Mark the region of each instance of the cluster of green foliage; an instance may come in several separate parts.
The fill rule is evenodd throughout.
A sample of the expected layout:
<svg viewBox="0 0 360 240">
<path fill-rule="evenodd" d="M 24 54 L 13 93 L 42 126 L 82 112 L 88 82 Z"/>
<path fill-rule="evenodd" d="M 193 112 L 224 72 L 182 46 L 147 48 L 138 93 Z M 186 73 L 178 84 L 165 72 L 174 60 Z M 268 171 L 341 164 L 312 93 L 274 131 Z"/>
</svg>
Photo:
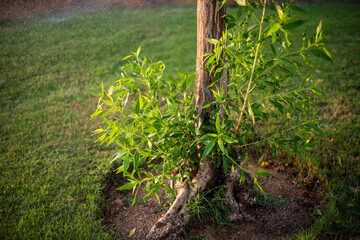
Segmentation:
<svg viewBox="0 0 360 240">
<path fill-rule="evenodd" d="M 100 97 L 97 109 L 91 117 L 101 116 L 105 125 L 94 132 L 102 135 L 97 140 L 102 143 L 116 143 L 119 149 L 114 159 L 122 162 L 117 172 L 123 174 L 129 181 L 118 190 L 132 189 L 138 191 L 140 185 L 146 181 L 146 197 L 157 192 L 163 186 L 169 193 L 175 194 L 165 180 L 175 181 L 193 178 L 199 167 L 199 163 L 206 157 L 213 159 L 218 166 L 223 166 L 225 174 L 237 167 L 241 169 L 242 182 L 245 178 L 244 171 L 251 172 L 257 185 L 256 175 L 265 176 L 270 174 L 260 169 L 255 171 L 253 166 L 249 164 L 247 151 L 254 145 L 259 149 L 270 149 L 276 154 L 280 150 L 290 154 L 297 154 L 306 166 L 307 159 L 316 164 L 315 159 L 307 152 L 313 148 L 311 141 L 316 132 L 321 133 L 314 108 L 313 96 L 323 97 L 321 93 L 310 80 L 310 74 L 302 75 L 301 68 L 308 63 L 308 57 L 310 53 L 331 61 L 331 56 L 324 46 L 324 40 L 322 36 L 321 21 L 317 28 L 315 36 L 308 39 L 303 34 L 303 45 L 294 49 L 290 36 L 292 30 L 302 25 L 305 21 L 298 19 L 304 11 L 298 7 L 284 3 L 282 7 L 276 3 L 270 6 L 271 14 L 265 14 L 268 5 L 254 2 L 238 9 L 236 16 L 226 15 L 227 29 L 221 39 L 208 39 L 214 46 L 214 52 L 206 54 L 207 67 L 211 73 L 215 75 L 215 80 L 210 86 L 216 101 L 208 103 L 203 108 L 217 105 L 210 117 L 210 124 L 199 124 L 195 129 L 196 115 L 192 87 L 193 75 L 180 74 L 180 80 L 166 79 L 162 76 L 165 67 L 162 62 L 149 62 L 147 58 L 139 58 L 140 49 L 124 59 L 134 58 L 122 67 L 122 77 L 106 91 L 102 85 L 101 92 L 93 92 L 96 96 Z M 224 94 L 226 89 L 217 87 L 223 75 L 223 71 L 228 71 L 229 84 L 228 94 Z M 258 17 L 254 9 L 262 6 L 262 14 Z M 291 86 L 287 83 L 295 79 L 297 83 Z M 233 151 L 236 145 L 240 152 Z"/>
</svg>

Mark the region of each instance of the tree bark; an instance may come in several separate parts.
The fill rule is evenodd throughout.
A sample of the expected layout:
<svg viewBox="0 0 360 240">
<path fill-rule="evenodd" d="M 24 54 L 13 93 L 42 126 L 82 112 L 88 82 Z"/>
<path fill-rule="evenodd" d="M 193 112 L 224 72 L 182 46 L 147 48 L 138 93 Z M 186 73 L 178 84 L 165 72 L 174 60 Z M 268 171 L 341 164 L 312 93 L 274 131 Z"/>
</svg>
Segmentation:
<svg viewBox="0 0 360 240">
<path fill-rule="evenodd" d="M 227 90 L 228 80 L 226 71 L 223 72 L 221 80 L 215 85 L 210 88 L 209 87 L 214 81 L 214 75 L 209 73 L 208 69 L 204 68 L 206 63 L 203 56 L 207 53 L 213 52 L 215 46 L 205 39 L 220 39 L 226 27 L 224 15 L 227 13 L 224 5 L 221 9 L 218 0 L 197 0 L 197 56 L 196 69 L 195 92 L 195 105 L 198 115 L 198 122 L 201 118 L 205 123 L 208 120 L 213 109 L 219 106 L 213 105 L 207 109 L 202 109 L 205 104 L 215 101 L 215 99 L 211 89 L 216 90 L 217 87 L 220 91 L 223 86 L 226 94 Z"/>
</svg>

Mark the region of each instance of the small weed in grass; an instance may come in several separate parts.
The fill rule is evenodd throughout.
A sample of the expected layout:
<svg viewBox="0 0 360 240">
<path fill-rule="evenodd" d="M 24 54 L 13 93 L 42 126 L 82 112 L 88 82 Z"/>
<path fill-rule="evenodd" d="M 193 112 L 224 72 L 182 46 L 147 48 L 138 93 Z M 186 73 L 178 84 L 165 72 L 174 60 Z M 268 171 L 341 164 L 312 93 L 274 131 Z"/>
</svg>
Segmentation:
<svg viewBox="0 0 360 240">
<path fill-rule="evenodd" d="M 187 206 L 189 210 L 188 216 L 191 222 L 196 219 L 200 221 L 210 220 L 217 226 L 226 225 L 230 224 L 227 219 L 227 217 L 231 212 L 231 207 L 228 205 L 224 186 L 219 186 L 202 193 L 204 194 L 199 194 L 190 201 Z"/>
</svg>

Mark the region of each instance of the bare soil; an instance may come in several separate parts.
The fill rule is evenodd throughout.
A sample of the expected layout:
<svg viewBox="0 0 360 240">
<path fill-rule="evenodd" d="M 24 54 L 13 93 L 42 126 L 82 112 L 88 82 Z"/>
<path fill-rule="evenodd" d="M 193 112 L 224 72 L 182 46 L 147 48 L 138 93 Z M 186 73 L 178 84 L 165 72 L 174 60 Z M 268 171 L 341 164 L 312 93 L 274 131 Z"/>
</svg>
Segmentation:
<svg viewBox="0 0 360 240">
<path fill-rule="evenodd" d="M 304 184 L 298 185 L 299 178 L 290 168 L 284 169 L 274 162 L 270 162 L 265 168 L 275 176 L 259 180 L 261 186 L 268 195 L 268 201 L 259 201 L 258 199 L 256 204 L 248 209 L 248 213 L 252 215 L 255 220 L 251 221 L 240 221 L 227 225 L 219 227 L 212 222 L 203 220 L 202 222 L 198 220 L 192 221 L 185 231 L 178 239 L 211 239 L 215 240 L 240 239 L 279 239 L 293 236 L 311 225 L 315 219 L 313 212 L 316 208 L 320 206 L 320 199 L 315 192 L 307 191 L 308 185 Z M 131 205 L 132 201 L 132 191 L 116 191 L 115 189 L 124 183 L 124 179 L 119 175 L 113 175 L 108 179 L 107 186 L 103 193 L 106 199 L 106 206 L 103 213 L 104 224 L 116 233 L 119 239 L 143 239 L 146 234 L 157 220 L 166 212 L 166 207 L 171 205 L 166 199 L 162 199 L 162 208 L 155 197 L 143 201 L 144 192 L 139 191 L 138 197 L 138 201 L 135 205 Z M 130 231 L 135 229 L 135 234 L 129 237 Z"/>
</svg>

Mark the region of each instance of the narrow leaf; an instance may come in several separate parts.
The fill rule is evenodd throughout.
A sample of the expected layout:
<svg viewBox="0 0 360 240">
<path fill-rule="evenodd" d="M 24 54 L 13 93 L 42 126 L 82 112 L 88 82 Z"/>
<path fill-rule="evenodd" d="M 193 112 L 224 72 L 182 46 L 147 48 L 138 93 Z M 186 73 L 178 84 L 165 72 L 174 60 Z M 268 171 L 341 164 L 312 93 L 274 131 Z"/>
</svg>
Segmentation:
<svg viewBox="0 0 360 240">
<path fill-rule="evenodd" d="M 216 119 L 216 123 L 215 124 L 218 135 L 219 135 L 221 130 L 220 127 L 220 123 L 219 114 L 218 114 Z"/>
<path fill-rule="evenodd" d="M 322 20 L 320 20 L 319 24 L 316 30 L 316 37 L 317 39 L 321 31 L 322 27 Z"/>
<path fill-rule="evenodd" d="M 122 172 L 123 172 L 124 167 L 122 164 L 122 166 L 118 168 L 116 174 L 118 174 Z"/>
<path fill-rule="evenodd" d="M 134 155 L 134 160 L 133 165 L 134 163 L 134 169 L 137 170 L 138 169 L 139 159 L 140 156 L 137 150 Z"/>
<path fill-rule="evenodd" d="M 206 146 L 201 158 L 202 160 L 210 153 L 213 148 L 215 144 L 217 139 L 215 138 L 209 142 Z"/>
<path fill-rule="evenodd" d="M 135 184 L 130 182 L 128 183 L 127 183 L 116 189 L 117 190 L 127 190 L 132 188 L 136 185 Z"/>
<path fill-rule="evenodd" d="M 218 144 L 221 151 L 225 154 L 227 154 L 227 151 L 224 146 L 223 140 L 219 137 L 218 140 Z"/>
<path fill-rule="evenodd" d="M 222 136 L 223 140 L 225 140 L 227 143 L 234 144 L 232 143 L 236 143 L 239 142 L 235 139 L 229 136 L 225 135 Z"/>
<path fill-rule="evenodd" d="M 125 177 L 125 173 L 126 174 L 129 167 L 130 161 L 130 154 L 128 153 L 125 158 L 123 165 L 124 165 L 124 172 L 123 173 Z"/>
<path fill-rule="evenodd" d="M 165 184 L 163 185 L 166 191 L 174 197 L 176 197 L 176 195 L 174 191 L 168 186 Z"/>
<path fill-rule="evenodd" d="M 251 105 L 249 100 L 248 103 L 248 111 L 254 125 L 255 125 L 255 118 Z"/>
<path fill-rule="evenodd" d="M 264 156 L 263 154 L 259 159 L 257 163 L 257 165 L 259 165 L 263 162 Z"/>
<path fill-rule="evenodd" d="M 210 102 L 212 103 L 209 103 L 202 107 L 202 109 L 208 108 L 209 107 L 214 104 L 214 102 Z"/>
<path fill-rule="evenodd" d="M 268 100 L 282 113 L 284 113 L 283 108 L 283 106 L 278 102 L 272 100 Z"/>
<path fill-rule="evenodd" d="M 193 136 L 196 136 L 196 134 L 194 126 L 191 124 L 189 125 L 189 129 Z"/>
<path fill-rule="evenodd" d="M 203 136 L 199 139 L 199 142 L 205 142 L 210 141 L 214 139 L 214 136 L 210 135 L 211 134 L 207 134 Z"/>
<path fill-rule="evenodd" d="M 280 27 L 280 25 L 281 24 L 277 23 L 273 25 L 272 26 L 268 32 L 267 31 L 267 36 L 269 36 L 273 33 L 277 31 Z"/>
<path fill-rule="evenodd" d="M 306 22 L 308 21 L 302 20 L 297 20 L 292 22 L 291 22 L 284 25 L 283 28 L 283 29 L 288 30 L 292 30 L 300 26 Z"/>
<path fill-rule="evenodd" d="M 215 39 L 212 39 L 206 38 L 207 41 L 212 44 L 219 44 L 219 40 Z"/>
<path fill-rule="evenodd" d="M 126 152 L 124 151 L 119 152 L 116 156 L 115 156 L 111 162 L 116 161 L 118 159 L 120 159 L 126 155 Z"/>
<path fill-rule="evenodd" d="M 259 169 L 255 171 L 255 175 L 256 174 L 259 176 L 275 176 L 273 175 L 267 171 L 262 169 Z"/>
<path fill-rule="evenodd" d="M 102 96 L 101 93 L 93 90 L 88 90 L 88 92 L 97 97 L 101 97 Z"/>
<path fill-rule="evenodd" d="M 324 53 L 323 49 L 310 49 L 310 52 L 317 57 L 322 58 L 331 62 L 333 62 L 331 56 L 329 56 L 325 51 Z"/>
</svg>

